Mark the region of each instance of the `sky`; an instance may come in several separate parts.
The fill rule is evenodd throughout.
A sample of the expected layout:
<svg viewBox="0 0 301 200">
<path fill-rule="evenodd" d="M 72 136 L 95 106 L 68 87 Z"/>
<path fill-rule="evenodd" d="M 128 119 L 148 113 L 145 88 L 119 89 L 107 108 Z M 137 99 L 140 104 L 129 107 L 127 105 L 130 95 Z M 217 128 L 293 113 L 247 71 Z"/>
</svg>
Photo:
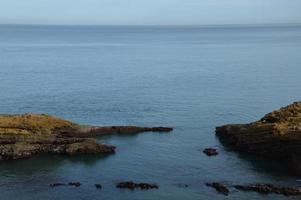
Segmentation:
<svg viewBox="0 0 301 200">
<path fill-rule="evenodd" d="M 52 24 L 87 25 L 197 25 L 220 24 L 256 24 L 279 23 L 301 23 L 301 0 L 0 0 L 0 24 Z"/>
</svg>

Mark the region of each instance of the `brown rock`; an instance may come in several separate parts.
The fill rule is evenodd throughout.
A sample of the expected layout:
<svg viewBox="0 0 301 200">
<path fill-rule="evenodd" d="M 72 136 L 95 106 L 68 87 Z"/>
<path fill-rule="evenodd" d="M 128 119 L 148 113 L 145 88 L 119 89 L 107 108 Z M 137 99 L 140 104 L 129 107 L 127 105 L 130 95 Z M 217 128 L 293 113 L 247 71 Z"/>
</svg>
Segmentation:
<svg viewBox="0 0 301 200">
<path fill-rule="evenodd" d="M 100 144 L 94 139 L 89 137 L 113 134 L 125 134 L 138 133 L 150 131 L 163 132 L 168 132 L 172 130 L 172 128 L 158 127 L 150 128 L 146 127 L 126 126 L 97 127 L 93 126 L 81 125 L 46 114 L 24 114 L 22 115 L 0 115 L 0 160 L 18 159 L 23 158 L 30 157 L 36 154 L 43 153 L 70 154 L 68 155 L 81 154 L 110 154 L 115 152 L 115 147 L 110 145 Z"/>
</svg>

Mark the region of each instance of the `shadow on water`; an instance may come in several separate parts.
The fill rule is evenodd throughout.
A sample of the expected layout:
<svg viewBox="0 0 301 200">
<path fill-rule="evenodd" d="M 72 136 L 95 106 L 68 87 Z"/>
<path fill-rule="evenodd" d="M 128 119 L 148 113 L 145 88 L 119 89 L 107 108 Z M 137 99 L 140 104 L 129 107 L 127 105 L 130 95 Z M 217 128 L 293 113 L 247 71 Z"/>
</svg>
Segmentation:
<svg viewBox="0 0 301 200">
<path fill-rule="evenodd" d="M 138 136 L 138 135 L 150 133 L 163 134 L 170 134 L 167 132 L 168 133 L 164 132 L 160 132 L 151 131 L 147 132 L 134 133 L 120 134 L 107 135 L 101 136 L 95 136 L 94 138 L 98 139 L 102 139 L 117 138 L 133 138 Z"/>
<path fill-rule="evenodd" d="M 283 162 L 285 161 L 274 160 L 267 158 L 250 154 L 243 152 L 237 151 L 230 145 L 226 139 L 217 137 L 220 142 L 221 143 L 224 150 L 228 152 L 232 152 L 236 154 L 239 159 L 245 161 L 248 165 L 252 166 L 252 169 L 256 171 L 270 175 L 274 177 L 298 177 L 301 175 L 300 171 L 293 167 L 291 162 Z"/>
<path fill-rule="evenodd" d="M 82 164 L 88 166 L 92 166 L 96 164 L 100 160 L 105 160 L 115 154 L 105 154 L 101 155 L 87 154 L 72 155 L 72 156 L 68 155 L 50 154 L 44 153 L 46 154 L 40 154 L 29 158 L 14 160 L 8 160 L 0 162 L 0 176 L 28 176 L 38 174 L 46 171 L 50 172 L 55 170 L 60 167 L 69 163 L 74 164 Z M 116 137 L 116 138 L 121 137 L 130 139 L 135 137 L 139 134 L 129 134 L 125 135 L 115 135 L 99 136 L 95 138 L 101 143 Z"/>
<path fill-rule="evenodd" d="M 268 159 L 261 157 L 259 157 L 245 153 L 238 152 L 238 158 L 245 161 L 246 162 L 250 165 L 251 165 L 254 170 L 270 175 L 273 177 L 298 177 L 300 176 L 300 172 L 295 169 L 289 162 L 277 161 Z"/>
<path fill-rule="evenodd" d="M 9 160 L 0 162 L 0 176 L 29 176 L 41 173 L 47 171 L 53 171 L 62 166 L 69 163 L 80 164 L 91 166 L 97 163 L 101 159 L 103 160 L 108 158 L 112 154 L 104 155 L 76 155 L 72 156 L 64 155 L 44 154 L 40 154 L 30 158 L 15 160 Z"/>
</svg>

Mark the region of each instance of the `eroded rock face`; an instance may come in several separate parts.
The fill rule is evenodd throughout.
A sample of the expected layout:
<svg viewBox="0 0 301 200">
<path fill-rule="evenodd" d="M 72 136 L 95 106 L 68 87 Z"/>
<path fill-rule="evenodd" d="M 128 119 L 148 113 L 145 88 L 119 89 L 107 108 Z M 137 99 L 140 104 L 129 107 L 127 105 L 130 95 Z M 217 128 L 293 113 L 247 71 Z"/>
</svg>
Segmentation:
<svg viewBox="0 0 301 200">
<path fill-rule="evenodd" d="M 237 150 L 246 152 L 278 160 L 289 160 L 300 164 L 301 152 L 301 102 L 295 102 L 295 103 L 268 114 L 258 121 L 247 124 L 234 124 L 222 126 L 216 128 L 216 135 L 222 139 L 220 140 Z"/>
<path fill-rule="evenodd" d="M 29 157 L 39 153 L 52 153 L 73 155 L 76 154 L 107 154 L 114 153 L 116 147 L 109 145 L 96 143 L 96 140 L 90 137 L 113 134 L 124 134 L 139 133 L 148 131 L 163 132 L 168 132 L 172 130 L 172 128 L 159 127 L 149 128 L 145 127 L 127 126 L 98 127 L 94 126 L 85 126 L 45 114 L 25 114 L 21 115 L 0 115 L 0 160 L 16 159 Z"/>
</svg>

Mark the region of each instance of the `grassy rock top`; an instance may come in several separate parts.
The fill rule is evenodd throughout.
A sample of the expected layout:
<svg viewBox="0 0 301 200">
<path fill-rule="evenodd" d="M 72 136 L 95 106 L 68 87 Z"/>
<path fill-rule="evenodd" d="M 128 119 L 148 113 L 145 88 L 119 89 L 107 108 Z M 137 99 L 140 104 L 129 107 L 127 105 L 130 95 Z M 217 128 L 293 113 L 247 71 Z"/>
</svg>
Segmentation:
<svg viewBox="0 0 301 200">
<path fill-rule="evenodd" d="M 71 131 L 74 130 L 78 130 L 81 126 L 72 122 L 55 117 L 50 115 L 44 114 L 23 114 L 21 115 L 0 115 L 0 134 L 22 135 L 35 134 L 50 134 L 67 129 Z"/>
<path fill-rule="evenodd" d="M 255 123 L 255 125 L 266 124 L 272 124 L 274 127 L 274 134 L 286 135 L 287 134 L 301 133 L 301 102 L 296 102 L 292 104 L 267 114 L 259 121 Z"/>
<path fill-rule="evenodd" d="M 301 102 L 296 102 L 292 104 L 267 114 L 261 119 L 257 121 L 247 124 L 230 124 L 215 128 L 218 135 L 225 135 L 230 134 L 228 135 L 239 134 L 247 134 L 251 137 L 259 134 L 262 135 L 276 136 L 289 137 L 296 137 L 299 135 L 301 138 Z"/>
</svg>

